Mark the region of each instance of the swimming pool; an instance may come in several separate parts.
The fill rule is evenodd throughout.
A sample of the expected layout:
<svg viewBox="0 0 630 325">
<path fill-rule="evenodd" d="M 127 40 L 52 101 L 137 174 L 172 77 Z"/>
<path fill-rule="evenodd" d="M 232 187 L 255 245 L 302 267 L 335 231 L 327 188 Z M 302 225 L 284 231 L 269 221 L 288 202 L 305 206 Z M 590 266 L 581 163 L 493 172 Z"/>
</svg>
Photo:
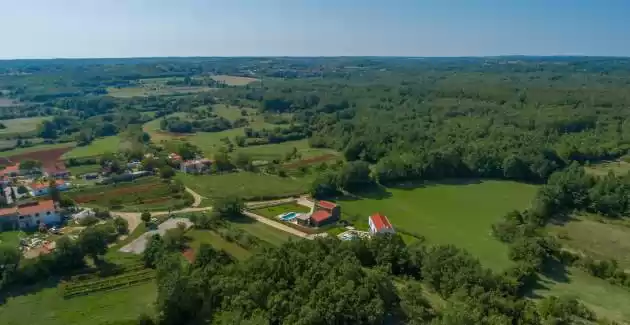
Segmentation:
<svg viewBox="0 0 630 325">
<path fill-rule="evenodd" d="M 280 216 L 279 218 L 284 221 L 288 221 L 292 220 L 296 218 L 297 214 L 296 212 L 289 212 Z"/>
</svg>

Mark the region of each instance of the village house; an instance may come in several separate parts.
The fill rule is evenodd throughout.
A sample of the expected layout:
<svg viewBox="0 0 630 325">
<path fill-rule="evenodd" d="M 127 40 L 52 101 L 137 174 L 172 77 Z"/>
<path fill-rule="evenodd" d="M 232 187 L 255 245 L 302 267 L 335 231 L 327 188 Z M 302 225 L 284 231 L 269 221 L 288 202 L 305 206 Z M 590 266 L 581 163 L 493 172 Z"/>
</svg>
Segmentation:
<svg viewBox="0 0 630 325">
<path fill-rule="evenodd" d="M 21 172 L 19 168 L 19 164 L 15 164 L 17 165 L 8 166 L 1 170 L 0 171 L 0 176 L 5 177 L 16 177 L 21 175 Z"/>
<path fill-rule="evenodd" d="M 35 201 L 21 204 L 15 207 L 0 209 L 0 219 L 2 223 L 23 229 L 34 228 L 39 227 L 42 223 L 48 226 L 59 224 L 61 221 L 61 216 L 58 210 L 57 204 L 52 200 L 46 200 L 42 201 Z"/>
<path fill-rule="evenodd" d="M 370 233 L 374 234 L 391 233 L 396 233 L 392 225 L 389 221 L 387 217 L 378 213 L 376 213 L 369 217 L 368 224 L 369 222 Z"/>
<path fill-rule="evenodd" d="M 339 220 L 341 214 L 339 206 L 332 202 L 326 201 L 316 201 L 311 209 L 311 213 L 296 217 L 296 221 L 301 225 L 305 226 L 318 227 L 328 224 L 333 223 Z"/>
<path fill-rule="evenodd" d="M 70 177 L 70 173 L 65 167 L 63 164 L 58 164 L 60 165 L 56 165 L 53 167 L 44 168 L 45 175 L 49 176 L 49 177 L 61 179 L 66 179 Z"/>
<path fill-rule="evenodd" d="M 210 169 L 211 164 L 212 166 L 212 161 L 208 159 L 204 158 L 200 158 L 202 159 L 189 160 L 185 161 L 184 162 L 180 164 L 180 170 L 185 173 L 202 173 Z"/>
<path fill-rule="evenodd" d="M 30 185 L 30 194 L 33 196 L 39 196 L 48 195 L 50 191 L 50 185 L 47 183 L 34 183 Z M 71 184 L 66 182 L 62 180 L 56 180 L 55 182 L 57 190 L 62 191 L 68 190 L 71 186 Z"/>
</svg>

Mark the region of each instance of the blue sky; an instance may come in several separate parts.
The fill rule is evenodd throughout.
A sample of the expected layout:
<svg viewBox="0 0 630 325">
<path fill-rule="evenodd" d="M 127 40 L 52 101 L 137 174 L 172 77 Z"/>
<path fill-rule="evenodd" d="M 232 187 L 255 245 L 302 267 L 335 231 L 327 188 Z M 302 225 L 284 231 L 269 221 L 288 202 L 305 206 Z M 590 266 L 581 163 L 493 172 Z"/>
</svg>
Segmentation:
<svg viewBox="0 0 630 325">
<path fill-rule="evenodd" d="M 583 0 L 470 0 L 466 1 L 446 0 L 427 1 L 417 0 L 196 0 L 0 0 L 0 58 L 102 57 L 175 56 L 326 56 L 349 55 L 402 56 L 483 56 L 517 54 L 528 55 L 585 55 L 630 56 L 630 1 L 610 0 L 587 1 Z"/>
</svg>

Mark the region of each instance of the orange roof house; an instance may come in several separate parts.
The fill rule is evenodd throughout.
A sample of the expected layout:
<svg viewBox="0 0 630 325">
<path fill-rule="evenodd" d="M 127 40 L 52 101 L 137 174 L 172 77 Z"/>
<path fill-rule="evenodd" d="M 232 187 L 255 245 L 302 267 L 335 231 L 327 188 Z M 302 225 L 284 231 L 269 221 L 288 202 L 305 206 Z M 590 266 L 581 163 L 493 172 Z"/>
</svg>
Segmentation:
<svg viewBox="0 0 630 325">
<path fill-rule="evenodd" d="M 374 234 L 381 233 L 395 233 L 394 229 L 387 217 L 379 213 L 376 213 L 369 217 L 369 222 L 370 232 Z"/>
</svg>

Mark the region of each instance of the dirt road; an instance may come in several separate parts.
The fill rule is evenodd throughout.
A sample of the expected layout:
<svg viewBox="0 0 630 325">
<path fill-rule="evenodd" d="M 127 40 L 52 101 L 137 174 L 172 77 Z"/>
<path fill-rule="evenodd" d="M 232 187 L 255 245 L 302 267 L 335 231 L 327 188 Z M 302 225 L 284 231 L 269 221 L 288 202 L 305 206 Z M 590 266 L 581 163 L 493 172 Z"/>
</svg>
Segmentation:
<svg viewBox="0 0 630 325">
<path fill-rule="evenodd" d="M 173 211 L 169 212 L 172 214 L 196 212 L 211 210 L 211 207 L 200 208 L 198 207 L 202 201 L 203 197 L 190 189 L 186 187 L 186 191 L 194 197 L 194 201 L 191 207 Z M 133 232 L 133 231 L 141 222 L 141 212 L 112 212 L 112 215 L 120 216 L 128 221 L 129 227 L 129 232 Z M 151 212 L 151 216 L 167 215 L 169 211 L 159 211 L 157 212 Z"/>
</svg>

